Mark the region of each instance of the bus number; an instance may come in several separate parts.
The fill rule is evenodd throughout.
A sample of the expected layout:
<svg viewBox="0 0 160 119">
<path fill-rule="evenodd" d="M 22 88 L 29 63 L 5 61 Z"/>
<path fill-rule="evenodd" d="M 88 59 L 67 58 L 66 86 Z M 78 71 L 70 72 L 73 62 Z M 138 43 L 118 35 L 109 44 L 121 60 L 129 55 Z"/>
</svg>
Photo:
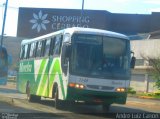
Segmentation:
<svg viewBox="0 0 160 119">
<path fill-rule="evenodd" d="M 88 81 L 89 80 L 85 78 L 81 78 L 80 77 L 79 82 L 87 83 Z"/>
</svg>

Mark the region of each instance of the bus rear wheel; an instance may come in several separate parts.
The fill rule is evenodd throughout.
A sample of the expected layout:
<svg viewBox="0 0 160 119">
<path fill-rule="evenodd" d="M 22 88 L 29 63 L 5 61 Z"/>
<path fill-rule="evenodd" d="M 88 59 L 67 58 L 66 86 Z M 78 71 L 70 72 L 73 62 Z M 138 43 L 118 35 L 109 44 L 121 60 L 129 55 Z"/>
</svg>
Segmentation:
<svg viewBox="0 0 160 119">
<path fill-rule="evenodd" d="M 27 97 L 29 102 L 38 102 L 42 99 L 41 98 L 40 96 L 32 95 L 31 94 Z"/>
<path fill-rule="evenodd" d="M 27 100 L 30 102 L 36 102 L 41 100 L 41 97 L 39 96 L 34 95 L 30 94 L 30 88 L 28 82 L 26 88 Z"/>
</svg>

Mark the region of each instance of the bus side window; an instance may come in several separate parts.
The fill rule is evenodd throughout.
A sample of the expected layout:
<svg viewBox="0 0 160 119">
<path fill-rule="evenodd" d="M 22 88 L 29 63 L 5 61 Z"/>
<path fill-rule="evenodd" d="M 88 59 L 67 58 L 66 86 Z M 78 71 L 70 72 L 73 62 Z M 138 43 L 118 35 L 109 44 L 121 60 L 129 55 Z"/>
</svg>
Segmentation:
<svg viewBox="0 0 160 119">
<path fill-rule="evenodd" d="M 34 41 L 31 45 L 29 57 L 32 58 L 36 57 L 35 56 L 36 47 L 36 43 Z"/>
<path fill-rule="evenodd" d="M 21 47 L 20 58 L 21 60 L 24 59 L 25 50 L 25 46 L 24 45 Z"/>
<path fill-rule="evenodd" d="M 27 55 L 27 60 L 29 57 L 30 50 L 31 48 L 31 44 L 28 44 Z"/>
<path fill-rule="evenodd" d="M 48 54 L 53 55 L 54 51 L 55 46 L 54 48 L 55 44 L 55 42 L 56 38 L 54 37 L 55 38 L 51 38 L 50 51 L 50 53 Z"/>
<path fill-rule="evenodd" d="M 46 44 L 46 40 L 42 40 L 44 41 L 40 41 L 42 42 L 41 55 L 39 56 L 44 57 L 45 49 Z"/>
<path fill-rule="evenodd" d="M 38 44 L 36 52 L 36 57 L 40 57 L 41 56 L 42 46 L 42 41 L 40 41 L 36 43 L 38 43 Z"/>
<path fill-rule="evenodd" d="M 58 35 L 60 36 L 56 36 L 55 45 L 55 49 L 53 54 L 55 55 L 59 55 L 61 50 L 62 37 L 63 39 L 62 35 Z"/>
<path fill-rule="evenodd" d="M 24 52 L 24 59 L 27 59 L 28 57 L 28 45 L 29 44 L 25 45 Z"/>
<path fill-rule="evenodd" d="M 50 44 L 51 40 L 49 38 L 47 41 L 46 39 L 45 48 L 44 55 L 46 58 L 49 54 Z"/>
</svg>

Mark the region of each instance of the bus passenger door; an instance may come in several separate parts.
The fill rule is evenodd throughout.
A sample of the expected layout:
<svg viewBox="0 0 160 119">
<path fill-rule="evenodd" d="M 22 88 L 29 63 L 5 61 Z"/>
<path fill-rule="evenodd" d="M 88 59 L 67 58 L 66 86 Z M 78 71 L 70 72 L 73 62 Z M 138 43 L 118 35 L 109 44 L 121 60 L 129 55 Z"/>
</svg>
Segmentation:
<svg viewBox="0 0 160 119">
<path fill-rule="evenodd" d="M 63 81 L 63 83 L 64 87 L 63 85 L 64 91 L 65 98 L 66 96 L 68 83 L 69 73 L 69 64 L 71 51 L 71 47 L 70 44 L 66 43 L 63 43 L 61 55 L 61 61 L 62 75 L 63 79 L 62 77 Z"/>
</svg>

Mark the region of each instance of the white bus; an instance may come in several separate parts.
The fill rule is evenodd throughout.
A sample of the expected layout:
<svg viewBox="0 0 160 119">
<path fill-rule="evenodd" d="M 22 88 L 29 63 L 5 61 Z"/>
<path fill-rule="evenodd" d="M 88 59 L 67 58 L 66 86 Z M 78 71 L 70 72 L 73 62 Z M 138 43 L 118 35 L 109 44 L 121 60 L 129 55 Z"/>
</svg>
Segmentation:
<svg viewBox="0 0 160 119">
<path fill-rule="evenodd" d="M 82 101 L 88 103 L 97 104 L 101 104 L 104 110 L 107 111 L 112 103 L 125 104 L 127 96 L 127 89 L 130 83 L 130 78 L 131 72 L 130 67 L 134 65 L 134 59 L 131 65 L 131 60 L 130 42 L 127 36 L 118 33 L 97 29 L 72 27 L 39 37 L 27 40 L 22 41 L 21 46 L 20 61 L 19 65 L 18 82 L 18 90 L 23 93 L 27 93 L 29 101 L 34 101 L 38 100 L 42 97 L 46 97 L 55 99 L 55 107 L 60 108 L 63 102 L 67 102 Z"/>
</svg>

